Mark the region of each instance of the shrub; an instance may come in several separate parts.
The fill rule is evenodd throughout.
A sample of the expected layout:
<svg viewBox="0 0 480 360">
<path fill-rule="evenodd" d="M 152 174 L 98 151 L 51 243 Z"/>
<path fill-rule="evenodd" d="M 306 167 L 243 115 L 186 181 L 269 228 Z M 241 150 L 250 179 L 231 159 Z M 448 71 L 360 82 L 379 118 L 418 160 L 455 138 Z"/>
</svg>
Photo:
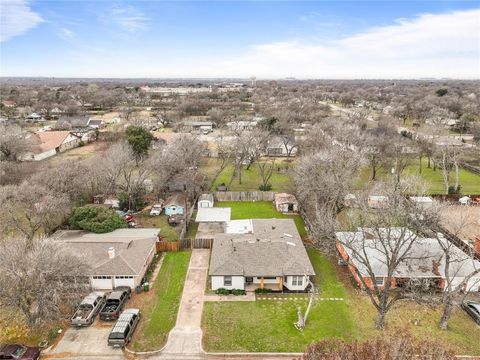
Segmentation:
<svg viewBox="0 0 480 360">
<path fill-rule="evenodd" d="M 245 295 L 246 294 L 245 290 L 238 289 L 234 289 L 230 292 L 234 295 L 237 296 L 241 295 Z"/>
<path fill-rule="evenodd" d="M 127 227 L 127 224 L 114 210 L 99 206 L 88 205 L 83 207 L 79 207 L 74 210 L 73 214 L 69 220 L 69 224 L 72 229 L 85 230 L 97 233 L 107 233 L 119 228 L 123 228 Z"/>
<path fill-rule="evenodd" d="M 259 186 L 259 190 L 262 191 L 271 191 L 272 187 L 271 184 L 269 184 L 263 185 L 263 184 Z"/>
<path fill-rule="evenodd" d="M 78 144 L 79 147 L 81 147 L 85 145 L 85 142 L 82 140 L 80 140 L 80 142 Z"/>
<path fill-rule="evenodd" d="M 228 295 L 230 294 L 230 290 L 224 288 L 220 288 L 216 290 L 215 293 L 219 295 Z"/>
<path fill-rule="evenodd" d="M 260 288 L 256 288 L 258 289 L 255 289 L 255 293 L 258 294 L 271 293 L 272 291 L 271 289 L 263 288 L 264 289 Z"/>
<path fill-rule="evenodd" d="M 461 188 L 460 184 L 456 189 L 454 186 L 449 186 L 448 190 L 448 194 L 460 194 Z"/>
</svg>

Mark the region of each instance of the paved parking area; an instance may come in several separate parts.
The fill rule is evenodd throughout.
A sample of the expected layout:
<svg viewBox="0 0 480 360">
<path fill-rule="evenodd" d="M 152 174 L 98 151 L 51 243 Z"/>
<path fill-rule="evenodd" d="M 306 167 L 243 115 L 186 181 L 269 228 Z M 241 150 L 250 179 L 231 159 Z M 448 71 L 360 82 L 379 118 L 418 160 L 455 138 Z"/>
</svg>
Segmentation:
<svg viewBox="0 0 480 360">
<path fill-rule="evenodd" d="M 45 353 L 46 357 L 56 358 L 67 357 L 73 357 L 77 358 L 80 354 L 84 356 L 93 356 L 97 357 L 104 356 L 110 356 L 117 355 L 123 357 L 123 353 L 121 349 L 114 349 L 108 346 L 107 343 L 108 336 L 114 323 L 108 323 L 96 320 L 92 326 L 81 328 L 72 328 L 67 329 L 60 341 L 49 351 Z"/>
</svg>

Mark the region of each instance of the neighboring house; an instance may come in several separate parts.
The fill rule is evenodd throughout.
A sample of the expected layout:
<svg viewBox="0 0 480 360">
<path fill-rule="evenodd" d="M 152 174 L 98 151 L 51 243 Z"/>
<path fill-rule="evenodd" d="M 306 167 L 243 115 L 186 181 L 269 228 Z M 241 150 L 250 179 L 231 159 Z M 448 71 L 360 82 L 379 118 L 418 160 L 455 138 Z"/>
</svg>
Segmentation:
<svg viewBox="0 0 480 360">
<path fill-rule="evenodd" d="M 295 156 L 298 151 L 298 146 L 295 140 L 294 136 L 273 136 L 268 142 L 266 148 L 266 156 Z"/>
<path fill-rule="evenodd" d="M 295 196 L 291 194 L 285 193 L 276 193 L 275 196 L 275 206 L 277 211 L 284 213 L 288 213 L 297 212 L 298 210 L 298 202 Z"/>
<path fill-rule="evenodd" d="M 165 213 L 167 216 L 174 215 L 183 215 L 184 213 L 186 203 L 186 199 L 185 195 L 181 193 L 182 194 L 176 194 L 167 198 L 166 202 L 165 203 Z"/>
<path fill-rule="evenodd" d="M 224 208 L 216 207 L 209 208 L 203 207 L 205 208 L 198 208 L 195 222 L 209 222 L 224 223 L 230 221 L 231 215 L 231 208 Z"/>
<path fill-rule="evenodd" d="M 198 131 L 205 131 L 209 132 L 213 131 L 213 122 L 209 121 L 185 121 L 184 124 L 187 127 L 193 130 L 193 131 L 197 130 Z"/>
<path fill-rule="evenodd" d="M 88 123 L 89 119 L 87 116 L 62 116 L 56 121 L 55 128 L 58 129 L 68 129 L 66 130 L 75 129 L 82 129 L 87 128 Z"/>
<path fill-rule="evenodd" d="M 365 288 L 356 270 L 363 278 L 368 287 L 373 287 L 374 280 L 379 288 L 384 288 L 387 277 L 387 269 L 385 252 L 374 231 L 364 229 L 356 232 L 336 232 L 337 241 L 336 246 L 339 256 L 348 267 L 359 286 Z M 404 260 L 395 270 L 391 284 L 391 288 L 404 287 L 411 280 L 417 280 L 441 290 L 445 288 L 446 272 L 445 254 L 437 238 L 417 238 Z M 480 262 L 473 260 L 459 248 L 453 247 L 448 277 L 452 279 L 452 286 L 456 286 L 460 283 L 475 269 L 480 268 Z M 480 291 L 480 273 L 468 280 L 466 287 L 466 291 Z M 396 234 L 406 234 L 402 236 L 415 236 L 412 232 L 399 228 L 391 228 L 389 241 L 396 241 Z M 365 257 L 369 260 L 369 264 L 376 278 L 371 278 L 364 261 Z M 354 249 L 362 253 L 361 258 L 355 255 Z M 442 237 L 440 241 L 449 241 Z M 384 232 L 388 229 L 379 229 Z M 384 242 L 388 240 L 385 235 Z"/>
<path fill-rule="evenodd" d="M 198 202 L 197 202 L 199 210 L 201 208 L 212 208 L 214 205 L 214 198 L 213 194 L 202 194 L 199 198 Z"/>
<path fill-rule="evenodd" d="M 243 225 L 230 226 L 230 231 L 237 228 L 241 232 L 216 234 L 213 241 L 209 273 L 213 291 L 220 288 L 233 289 L 241 289 L 252 291 L 258 288 L 266 288 L 276 291 L 306 291 L 310 283 L 310 279 L 315 273 L 293 219 L 252 219 L 254 220 L 241 221 Z M 251 223 L 251 230 L 245 234 L 243 226 L 247 226 Z"/>
<path fill-rule="evenodd" d="M 12 100 L 2 100 L 1 103 L 4 107 L 8 107 L 9 108 L 14 107 L 16 106 L 16 102 Z"/>
<path fill-rule="evenodd" d="M 103 120 L 99 119 L 89 119 L 87 123 L 87 125 L 89 128 L 96 129 L 100 129 L 105 127 L 105 124 Z"/>
<path fill-rule="evenodd" d="M 226 124 L 227 128 L 233 131 L 246 130 L 252 130 L 257 126 L 258 122 L 257 120 L 236 120 L 238 121 L 234 121 L 228 122 Z"/>
<path fill-rule="evenodd" d="M 198 193 L 203 185 L 205 180 L 205 176 L 199 173 L 198 172 L 192 180 L 192 174 L 184 173 L 180 173 L 172 178 L 167 184 L 167 188 L 169 192 L 181 192 L 185 191 L 185 187 L 189 191 L 194 193 Z"/>
<path fill-rule="evenodd" d="M 29 160 L 38 161 L 56 155 L 56 154 L 78 146 L 82 137 L 68 131 L 47 131 L 45 132 L 38 132 L 26 137 L 30 144 L 30 149 L 21 156 L 21 160 L 27 161 Z"/>
<path fill-rule="evenodd" d="M 375 209 L 383 208 L 387 206 L 389 201 L 388 197 L 387 196 L 377 195 L 371 195 L 370 197 L 369 195 L 367 202 L 369 207 Z"/>
<path fill-rule="evenodd" d="M 45 119 L 40 115 L 36 113 L 33 113 L 29 115 L 25 118 L 26 123 L 27 122 L 36 122 L 45 121 Z"/>
<path fill-rule="evenodd" d="M 433 200 L 431 197 L 423 196 L 412 196 L 408 198 L 413 202 L 426 208 L 429 207 L 433 206 Z"/>
<path fill-rule="evenodd" d="M 72 251 L 85 257 L 90 269 L 84 276 L 88 276 L 92 290 L 109 290 L 119 286 L 128 286 L 133 288 L 141 284 L 148 268 L 156 252 L 156 244 L 160 228 L 144 228 L 142 229 L 117 229 L 112 232 L 103 234 L 97 234 L 79 230 L 62 230 L 55 233 L 52 237 Z"/>
</svg>

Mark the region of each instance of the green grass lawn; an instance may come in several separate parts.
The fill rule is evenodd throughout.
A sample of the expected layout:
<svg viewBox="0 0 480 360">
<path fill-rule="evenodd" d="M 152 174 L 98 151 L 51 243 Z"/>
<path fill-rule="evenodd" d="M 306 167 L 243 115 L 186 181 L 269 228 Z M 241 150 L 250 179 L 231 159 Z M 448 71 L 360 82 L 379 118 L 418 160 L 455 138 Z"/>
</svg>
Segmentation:
<svg viewBox="0 0 480 360">
<path fill-rule="evenodd" d="M 242 351 L 265 352 L 303 352 L 306 346 L 315 341 L 325 337 L 340 337 L 348 339 L 352 337 L 357 337 L 357 330 L 354 324 L 350 303 L 346 301 L 315 301 L 307 321 L 307 325 L 303 332 L 296 329 L 293 324 L 297 319 L 297 307 L 300 306 L 304 312 L 309 299 L 305 297 L 300 300 L 281 301 L 265 300 L 260 300 L 253 302 L 208 302 L 204 304 L 203 324 L 204 338 L 204 348 L 208 351 Z M 346 290 L 336 277 L 334 269 L 328 259 L 316 250 L 309 250 L 308 253 L 317 274 L 316 282 L 322 297 L 346 297 Z"/>
<path fill-rule="evenodd" d="M 294 166 L 292 162 L 287 162 L 284 160 L 277 160 L 275 164 L 275 168 L 269 182 L 272 186 L 272 191 L 289 191 L 292 187 L 292 183 L 288 169 Z M 244 165 L 242 173 L 242 182 L 240 185 L 238 178 L 235 178 L 228 190 L 233 191 L 257 191 L 262 182 L 257 164 L 253 164 L 248 171 Z M 218 159 L 207 159 L 201 163 L 201 171 L 210 179 L 212 179 L 219 164 Z M 230 181 L 233 171 L 233 167 L 230 163 L 217 178 L 215 182 L 212 184 L 211 191 L 215 191 L 217 185 L 224 183 L 228 185 Z"/>
<path fill-rule="evenodd" d="M 138 220 L 143 227 L 151 227 L 160 228 L 160 236 L 164 237 L 166 241 L 178 241 L 181 229 L 181 226 L 174 227 L 168 224 L 168 217 L 163 214 L 159 216 L 149 216 L 149 210 L 146 210 L 141 213 L 134 216 Z"/>
<path fill-rule="evenodd" d="M 180 252 L 172 252 L 166 253 L 160 271 L 158 275 L 153 289 L 154 295 L 145 302 L 141 309 L 142 313 L 141 323 L 135 333 L 131 348 L 137 351 L 148 351 L 160 349 L 166 342 L 169 331 L 175 326 L 176 319 L 191 253 L 190 251 L 182 251 Z"/>
<path fill-rule="evenodd" d="M 269 219 L 270 218 L 293 218 L 300 234 L 303 238 L 307 235 L 304 222 L 300 215 L 289 215 L 277 212 L 272 202 L 264 201 L 260 201 L 258 202 L 220 202 L 214 203 L 216 207 L 231 207 L 231 219 L 233 220 L 263 218 Z"/>
<path fill-rule="evenodd" d="M 419 174 L 419 161 L 417 160 L 412 162 L 403 172 L 403 176 L 409 175 L 419 175 L 428 184 L 429 188 L 428 190 L 429 194 L 445 194 L 445 188 L 441 169 L 437 168 L 434 172 L 433 165 L 429 168 L 427 166 L 427 159 L 423 159 L 422 166 L 422 174 Z M 480 175 L 474 173 L 468 170 L 461 168 L 459 172 L 459 182 L 461 186 L 461 194 L 480 194 Z M 371 174 L 371 168 L 364 168 L 361 170 L 358 188 L 363 188 L 369 181 Z M 381 179 L 390 175 L 383 169 L 379 169 L 377 172 L 377 178 Z M 454 185 L 455 174 L 453 170 L 450 174 L 450 185 Z"/>
</svg>

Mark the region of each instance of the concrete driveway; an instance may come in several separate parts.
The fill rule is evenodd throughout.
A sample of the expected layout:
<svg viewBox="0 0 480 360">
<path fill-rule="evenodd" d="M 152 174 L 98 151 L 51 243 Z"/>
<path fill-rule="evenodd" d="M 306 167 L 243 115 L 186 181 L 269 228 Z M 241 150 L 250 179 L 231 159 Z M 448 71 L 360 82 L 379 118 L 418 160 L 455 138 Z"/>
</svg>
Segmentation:
<svg viewBox="0 0 480 360">
<path fill-rule="evenodd" d="M 60 341 L 49 351 L 44 353 L 44 358 L 53 358 L 71 357 L 78 358 L 79 355 L 86 356 L 93 356 L 97 357 L 106 356 L 113 356 L 118 355 L 119 359 L 124 357 L 121 349 L 113 349 L 107 345 L 108 336 L 114 323 L 109 323 L 97 320 L 91 326 L 82 328 L 72 328 L 67 329 Z"/>
<path fill-rule="evenodd" d="M 159 358 L 162 359 L 200 359 L 204 357 L 203 351 L 201 345 L 202 337 L 201 322 L 203 307 L 203 297 L 207 278 L 207 274 L 210 250 L 206 249 L 193 249 L 187 274 L 175 327 L 170 332 L 167 343 Z"/>
</svg>

